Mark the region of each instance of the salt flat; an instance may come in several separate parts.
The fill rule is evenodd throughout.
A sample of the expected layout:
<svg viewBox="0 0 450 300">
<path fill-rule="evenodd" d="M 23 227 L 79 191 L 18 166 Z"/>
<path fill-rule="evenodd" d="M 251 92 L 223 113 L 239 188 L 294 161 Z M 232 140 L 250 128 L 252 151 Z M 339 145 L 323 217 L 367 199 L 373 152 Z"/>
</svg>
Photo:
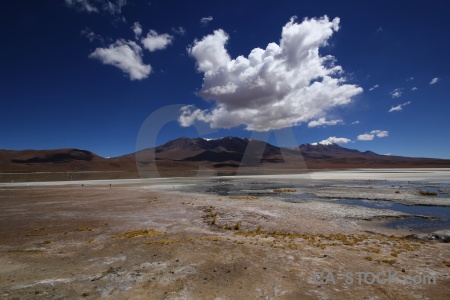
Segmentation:
<svg viewBox="0 0 450 300">
<path fill-rule="evenodd" d="M 394 200 L 398 197 L 415 197 L 409 185 L 400 188 L 399 183 L 415 177 L 418 183 L 410 183 L 414 188 L 428 185 L 428 181 L 444 179 L 449 170 L 408 170 L 399 172 L 388 170 L 328 171 L 297 175 L 151 179 L 29 183 L 2 183 L 0 193 L 0 262 L 6 266 L 0 270 L 0 294 L 4 299 L 50 299 L 73 298 L 98 299 L 360 299 L 444 299 L 449 293 L 450 244 L 408 236 L 414 232 L 383 227 L 379 221 L 404 218 L 405 214 L 384 208 L 374 209 L 316 200 L 305 196 L 313 194 L 351 196 L 360 193 L 369 196 L 376 190 L 380 196 Z M 406 276 L 433 276 L 435 283 L 388 284 L 338 281 L 334 283 L 317 283 L 314 272 L 353 273 L 395 273 L 401 281 Z M 298 197 L 297 203 L 289 202 L 290 197 Z M 385 175 L 393 175 L 385 184 Z"/>
</svg>

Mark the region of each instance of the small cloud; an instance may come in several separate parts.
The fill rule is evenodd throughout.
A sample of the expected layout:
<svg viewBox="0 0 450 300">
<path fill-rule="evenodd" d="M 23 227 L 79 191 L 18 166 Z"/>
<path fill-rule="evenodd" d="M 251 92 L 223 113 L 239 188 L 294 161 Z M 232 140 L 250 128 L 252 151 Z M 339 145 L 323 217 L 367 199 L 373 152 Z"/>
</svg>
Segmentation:
<svg viewBox="0 0 450 300">
<path fill-rule="evenodd" d="M 430 85 L 436 84 L 439 80 L 440 82 L 440 78 L 436 77 L 431 80 Z"/>
<path fill-rule="evenodd" d="M 392 106 L 390 110 L 388 112 L 400 111 L 402 110 L 404 106 L 408 105 L 412 102 L 409 101 L 407 102 L 406 102 L 402 104 L 400 104 L 396 106 Z"/>
<path fill-rule="evenodd" d="M 122 8 L 127 4 L 127 0 L 110 0 L 106 1 L 102 0 L 65 0 L 66 5 L 70 8 L 76 9 L 76 10 L 89 13 L 98 13 L 103 12 L 118 17 L 122 12 Z"/>
<path fill-rule="evenodd" d="M 411 77 L 406 79 L 407 82 L 410 81 L 414 80 L 414 77 Z"/>
<path fill-rule="evenodd" d="M 403 90 L 402 92 L 403 88 L 399 88 L 395 89 L 388 94 L 390 94 L 392 98 L 397 98 L 401 97 L 401 96 L 403 92 Z"/>
<path fill-rule="evenodd" d="M 419 89 L 417 87 L 413 87 L 411 90 L 411 91 L 415 91 Z"/>
<path fill-rule="evenodd" d="M 142 32 L 142 28 L 139 22 L 135 22 L 132 27 L 131 27 L 135 35 L 135 39 L 139 39 L 140 35 L 141 37 Z"/>
<path fill-rule="evenodd" d="M 142 61 L 142 49 L 139 45 L 132 41 L 127 41 L 120 39 L 106 48 L 98 48 L 88 56 L 91 58 L 100 60 L 104 64 L 112 65 L 120 69 L 125 73 L 128 74 L 131 80 L 139 80 L 147 78 L 151 71 L 151 65 L 145 65 Z"/>
<path fill-rule="evenodd" d="M 89 0 L 65 0 L 66 5 L 70 8 L 76 9 L 76 10 L 80 11 L 84 11 L 90 13 L 98 13 L 99 11 L 99 9 Z"/>
<path fill-rule="evenodd" d="M 340 144 L 344 144 L 352 142 L 349 138 L 337 137 L 333 136 L 328 138 L 325 140 L 320 141 L 322 142 L 316 143 L 312 143 L 312 145 L 316 145 L 319 144 L 323 145 Z"/>
<path fill-rule="evenodd" d="M 204 17 L 200 20 L 201 24 L 205 26 L 209 24 L 209 21 L 210 23 L 213 19 L 213 17 L 211 16 L 207 16 L 209 17 Z"/>
<path fill-rule="evenodd" d="M 186 32 L 185 28 L 184 28 L 180 26 L 180 27 L 176 28 L 172 27 L 171 29 L 172 31 L 173 32 L 178 35 L 182 36 L 186 34 Z"/>
<path fill-rule="evenodd" d="M 385 153 L 387 154 L 382 154 L 386 156 L 391 156 L 393 154 L 389 153 Z"/>
<path fill-rule="evenodd" d="M 368 89 L 370 90 L 368 91 L 373 91 L 373 90 L 378 88 L 380 86 L 377 84 L 372 87 Z"/>
<path fill-rule="evenodd" d="M 145 48 L 151 52 L 164 49 L 169 45 L 171 44 L 173 40 L 173 36 L 172 36 L 168 34 L 159 34 L 155 31 L 154 30 L 150 30 L 145 38 L 144 37 L 141 41 L 144 47 Z"/>
<path fill-rule="evenodd" d="M 367 141 L 372 140 L 374 139 L 374 135 L 372 134 L 362 134 L 357 136 L 357 140 L 363 141 Z"/>
<path fill-rule="evenodd" d="M 104 43 L 105 42 L 104 38 L 100 35 L 96 34 L 88 27 L 87 27 L 81 31 L 81 35 L 87 38 L 90 42 L 99 41 L 100 43 Z"/>
<path fill-rule="evenodd" d="M 376 31 L 378 33 L 383 31 L 383 27 L 381 26 L 379 26 Z"/>
<path fill-rule="evenodd" d="M 361 121 L 357 120 L 353 122 L 352 121 L 351 125 L 359 124 L 360 122 Z"/>
<path fill-rule="evenodd" d="M 378 130 L 374 130 L 370 132 L 370 134 L 374 134 L 379 138 L 387 137 L 389 134 L 389 132 L 387 131 Z"/>
<path fill-rule="evenodd" d="M 369 133 L 362 134 L 357 136 L 357 140 L 364 141 L 368 141 L 372 140 L 376 137 L 381 138 L 386 137 L 390 134 L 389 133 L 388 131 L 377 130 L 373 130 Z"/>
<path fill-rule="evenodd" d="M 313 127 L 325 126 L 330 125 L 328 126 L 341 124 L 343 123 L 342 120 L 331 120 L 327 121 L 326 118 L 319 118 L 318 120 L 314 120 L 309 122 L 308 125 L 308 127 L 312 128 Z"/>
</svg>

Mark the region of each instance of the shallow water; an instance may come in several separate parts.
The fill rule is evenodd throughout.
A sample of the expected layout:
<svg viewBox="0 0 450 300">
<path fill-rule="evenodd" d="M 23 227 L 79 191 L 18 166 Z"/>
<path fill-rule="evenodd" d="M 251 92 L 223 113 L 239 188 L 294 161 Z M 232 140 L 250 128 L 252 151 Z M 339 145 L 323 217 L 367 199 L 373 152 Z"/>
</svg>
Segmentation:
<svg viewBox="0 0 450 300">
<path fill-rule="evenodd" d="M 409 206 L 396 203 L 389 201 L 361 200 L 343 199 L 338 201 L 338 203 L 349 205 L 354 205 L 378 209 L 388 209 L 414 215 L 421 215 L 430 217 L 439 218 L 439 220 L 433 220 L 414 217 L 390 221 L 385 224 L 390 228 L 407 229 L 414 229 L 439 228 L 450 228 L 450 207 L 428 206 Z"/>
</svg>

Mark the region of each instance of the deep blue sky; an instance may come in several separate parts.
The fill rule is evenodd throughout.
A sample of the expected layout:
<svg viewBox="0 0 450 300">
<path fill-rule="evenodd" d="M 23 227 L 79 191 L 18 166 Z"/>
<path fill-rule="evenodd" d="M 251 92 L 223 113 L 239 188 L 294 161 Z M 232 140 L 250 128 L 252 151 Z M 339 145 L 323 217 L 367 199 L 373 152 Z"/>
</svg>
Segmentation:
<svg viewBox="0 0 450 300">
<path fill-rule="evenodd" d="M 296 120 L 304 120 L 292 128 L 297 144 L 319 142 L 334 136 L 345 147 L 392 155 L 450 158 L 450 58 L 450 1 L 170 1 L 110 0 L 111 7 L 104 0 L 68 0 L 52 1 L 16 0 L 3 3 L 0 18 L 0 149 L 34 149 L 77 148 L 90 150 L 102 156 L 111 157 L 134 152 L 139 129 L 148 115 L 170 104 L 192 105 L 208 113 L 220 104 L 220 99 L 205 100 L 199 94 L 206 75 L 198 69 L 198 59 L 187 51 L 220 28 L 229 37 L 225 47 L 231 60 L 241 55 L 246 58 L 255 47 L 265 49 L 270 42 L 280 45 L 282 29 L 294 15 L 296 24 L 328 15 L 330 22 L 339 17 L 339 26 L 319 49 L 320 56 L 332 55 L 344 72 L 333 77 L 346 78 L 341 84 L 361 89 L 344 104 L 329 109 L 308 119 L 299 115 Z M 136 79 L 119 67 L 102 63 L 102 50 L 121 44 L 140 48 L 142 64 L 151 67 L 151 72 Z M 159 132 L 158 144 L 181 136 L 198 137 L 195 127 L 183 127 L 174 119 Z M 204 137 L 238 136 L 250 137 L 253 133 L 245 128 L 255 122 L 250 115 L 248 122 L 228 129 L 218 128 Z M 152 52 L 145 48 L 143 40 L 150 30 L 170 35 L 170 43 Z M 137 38 L 132 28 L 137 21 L 143 33 Z M 330 123 L 321 126 L 311 127 L 319 118 Z M 209 22 L 200 20 L 212 16 Z M 231 97 L 241 97 L 238 92 Z"/>
</svg>

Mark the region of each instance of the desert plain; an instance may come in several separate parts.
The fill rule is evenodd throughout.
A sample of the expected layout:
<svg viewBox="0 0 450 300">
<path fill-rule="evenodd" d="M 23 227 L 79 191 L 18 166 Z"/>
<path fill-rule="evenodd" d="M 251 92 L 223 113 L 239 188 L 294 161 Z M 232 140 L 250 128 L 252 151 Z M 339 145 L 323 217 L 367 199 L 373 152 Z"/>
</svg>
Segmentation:
<svg viewBox="0 0 450 300">
<path fill-rule="evenodd" d="M 430 226 L 436 218 L 424 215 L 412 215 L 385 207 L 375 208 L 340 203 L 339 199 L 370 200 L 413 206 L 427 205 L 449 209 L 450 169 L 379 169 L 378 170 L 324 171 L 295 175 L 170 178 L 44 182 L 0 183 L 0 299 L 446 299 L 450 293 L 450 248 L 447 224 L 436 219 L 438 226 Z M 426 221 L 429 227 L 422 229 L 386 227 L 389 222 L 410 218 Z"/>
</svg>

